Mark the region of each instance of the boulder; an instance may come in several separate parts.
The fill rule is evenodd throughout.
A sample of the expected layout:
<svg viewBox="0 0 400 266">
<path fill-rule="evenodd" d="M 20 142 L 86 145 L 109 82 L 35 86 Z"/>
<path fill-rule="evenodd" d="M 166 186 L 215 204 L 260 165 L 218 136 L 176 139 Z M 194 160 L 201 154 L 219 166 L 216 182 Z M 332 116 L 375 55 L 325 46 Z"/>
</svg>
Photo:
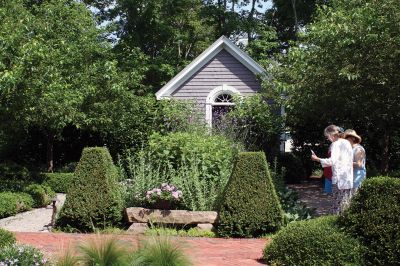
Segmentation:
<svg viewBox="0 0 400 266">
<path fill-rule="evenodd" d="M 149 228 L 147 224 L 148 223 L 133 223 L 128 229 L 127 231 L 131 233 L 138 234 L 142 234 Z"/>
</svg>

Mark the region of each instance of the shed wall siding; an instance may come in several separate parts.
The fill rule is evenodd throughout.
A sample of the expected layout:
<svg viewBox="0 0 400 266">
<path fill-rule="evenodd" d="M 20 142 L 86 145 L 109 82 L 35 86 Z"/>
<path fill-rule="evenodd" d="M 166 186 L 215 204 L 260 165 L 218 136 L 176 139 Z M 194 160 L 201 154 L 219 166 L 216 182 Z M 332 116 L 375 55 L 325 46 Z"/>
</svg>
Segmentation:
<svg viewBox="0 0 400 266">
<path fill-rule="evenodd" d="M 205 108 L 206 98 L 213 89 L 224 84 L 231 86 L 238 90 L 244 96 L 253 94 L 261 90 L 261 86 L 260 82 L 253 73 L 235 58 L 226 51 L 222 50 L 218 54 L 205 65 L 176 90 L 172 95 L 172 98 L 186 100 L 194 100 L 199 104 L 199 108 L 205 113 Z"/>
</svg>

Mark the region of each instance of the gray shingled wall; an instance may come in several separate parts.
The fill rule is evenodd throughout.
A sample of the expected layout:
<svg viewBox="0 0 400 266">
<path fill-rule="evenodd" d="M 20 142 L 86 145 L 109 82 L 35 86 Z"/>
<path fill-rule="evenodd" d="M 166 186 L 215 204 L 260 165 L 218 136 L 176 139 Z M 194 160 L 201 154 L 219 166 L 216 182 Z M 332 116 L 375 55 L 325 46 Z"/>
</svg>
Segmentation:
<svg viewBox="0 0 400 266">
<path fill-rule="evenodd" d="M 238 90 L 243 95 L 250 95 L 261 90 L 261 86 L 260 82 L 256 77 L 256 76 L 234 57 L 224 49 L 220 52 L 204 66 L 176 90 L 171 96 L 176 99 L 193 100 L 199 104 L 199 108 L 205 113 L 205 108 L 206 98 L 213 89 L 224 84 L 231 86 Z"/>
</svg>

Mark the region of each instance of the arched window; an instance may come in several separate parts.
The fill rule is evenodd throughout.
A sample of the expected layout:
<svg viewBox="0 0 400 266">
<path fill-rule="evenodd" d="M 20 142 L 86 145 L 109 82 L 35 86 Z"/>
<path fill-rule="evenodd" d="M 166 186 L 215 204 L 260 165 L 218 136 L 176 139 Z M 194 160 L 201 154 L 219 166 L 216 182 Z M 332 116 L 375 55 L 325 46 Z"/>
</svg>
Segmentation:
<svg viewBox="0 0 400 266">
<path fill-rule="evenodd" d="M 210 127 L 218 127 L 222 123 L 225 116 L 233 107 L 235 105 L 233 99 L 233 94 L 240 94 L 236 89 L 230 86 L 224 84 L 224 85 L 216 87 L 213 91 L 210 92 L 207 98 L 206 105 L 206 120 Z"/>
</svg>

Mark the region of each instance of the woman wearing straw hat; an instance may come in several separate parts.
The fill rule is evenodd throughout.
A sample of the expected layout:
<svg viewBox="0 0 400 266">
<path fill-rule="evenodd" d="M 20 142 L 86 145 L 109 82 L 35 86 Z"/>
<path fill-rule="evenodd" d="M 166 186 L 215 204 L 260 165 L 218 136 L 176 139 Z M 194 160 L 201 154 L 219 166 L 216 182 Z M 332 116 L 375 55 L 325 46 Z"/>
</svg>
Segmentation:
<svg viewBox="0 0 400 266">
<path fill-rule="evenodd" d="M 348 140 L 352 146 L 353 150 L 353 193 L 355 193 L 360 186 L 363 181 L 366 177 L 366 169 L 365 165 L 366 159 L 366 154 L 365 150 L 360 144 L 362 140 L 362 139 L 355 131 L 351 129 L 347 129 L 344 133 L 344 138 Z"/>
<path fill-rule="evenodd" d="M 332 214 L 340 214 L 349 204 L 351 197 L 351 190 L 353 186 L 353 153 L 352 148 L 349 142 L 342 138 L 342 130 L 338 126 L 330 125 L 324 129 L 324 134 L 327 139 L 332 142 L 331 149 L 331 157 L 323 159 L 318 157 L 314 154 L 310 157 L 313 161 L 321 162 L 322 167 L 332 166 L 332 179 L 333 199 Z"/>
</svg>

